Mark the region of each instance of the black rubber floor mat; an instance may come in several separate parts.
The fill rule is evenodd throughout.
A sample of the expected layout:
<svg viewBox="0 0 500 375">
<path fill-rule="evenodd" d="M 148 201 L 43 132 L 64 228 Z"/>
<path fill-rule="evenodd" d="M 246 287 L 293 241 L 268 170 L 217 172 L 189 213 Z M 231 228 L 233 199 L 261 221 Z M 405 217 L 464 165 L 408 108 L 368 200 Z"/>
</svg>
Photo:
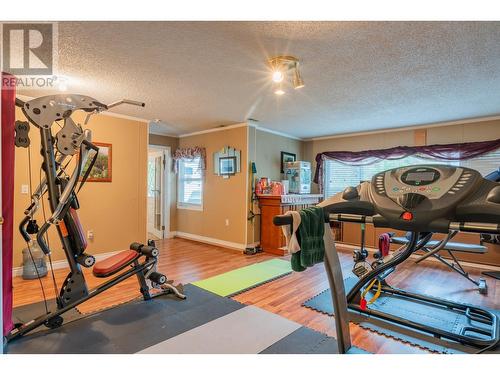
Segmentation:
<svg viewBox="0 0 500 375">
<path fill-rule="evenodd" d="M 470 325 L 467 318 L 463 314 L 459 314 L 449 309 L 440 308 L 431 304 L 415 304 L 402 297 L 392 295 L 390 296 L 382 296 L 370 307 L 374 310 L 397 316 L 403 316 L 410 321 L 417 322 L 454 333 L 460 333 L 464 327 Z M 382 327 L 378 324 L 374 324 L 371 320 L 356 313 L 350 314 L 353 321 L 362 327 L 397 339 L 407 343 L 431 350 L 446 353 L 455 353 L 461 351 L 472 352 L 474 348 L 458 350 L 456 346 L 451 343 L 436 344 L 428 341 L 426 335 L 419 336 L 419 338 L 414 337 L 413 333 L 407 334 L 391 329 L 389 325 Z M 304 303 L 303 306 L 307 307 L 322 313 L 333 316 L 333 309 L 331 297 L 329 288 Z M 485 327 L 482 323 L 472 322 L 475 327 L 481 328 Z M 500 311 L 491 311 L 494 313 L 500 318 Z"/>
<path fill-rule="evenodd" d="M 301 327 L 295 331 L 267 348 L 259 354 L 338 354 L 337 343 L 335 339 L 326 335 L 305 327 Z"/>
<path fill-rule="evenodd" d="M 324 334 L 305 327 L 301 327 L 295 331 L 267 348 L 259 354 L 338 354 L 338 350 L 337 343 L 335 339 Z M 369 353 L 359 348 L 353 347 L 349 353 L 356 354 L 367 354 Z"/>
<path fill-rule="evenodd" d="M 500 271 L 483 271 L 482 274 L 493 278 L 499 280 L 500 280 Z"/>
<path fill-rule="evenodd" d="M 13 319 L 14 323 L 25 323 L 46 313 L 45 303 L 42 301 L 34 303 L 25 305 L 18 306 L 13 309 Z M 74 308 L 61 315 L 64 319 L 64 323 L 68 323 L 75 320 L 82 318 L 84 315 L 79 312 L 76 308 Z M 52 300 L 47 300 L 47 305 L 48 311 L 56 311 L 56 303 L 55 299 L 50 299 Z M 42 325 L 32 332 L 36 332 L 49 329 Z"/>
<path fill-rule="evenodd" d="M 134 353 L 163 341 L 244 307 L 244 305 L 230 299 L 221 297 L 191 285 L 185 286 L 186 300 L 175 299 L 170 296 L 161 296 L 149 301 L 134 301 L 117 307 L 93 314 L 69 323 L 55 330 L 37 332 L 9 343 L 6 349 L 7 353 L 31 354 L 42 353 L 65 353 L 128 354 Z"/>
</svg>

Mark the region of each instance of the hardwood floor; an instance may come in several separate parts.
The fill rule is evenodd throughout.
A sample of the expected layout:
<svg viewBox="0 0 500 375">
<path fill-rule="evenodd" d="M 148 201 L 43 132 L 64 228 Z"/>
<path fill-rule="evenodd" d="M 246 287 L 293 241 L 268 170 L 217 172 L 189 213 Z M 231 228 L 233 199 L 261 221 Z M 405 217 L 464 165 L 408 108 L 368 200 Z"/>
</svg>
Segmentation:
<svg viewBox="0 0 500 375">
<path fill-rule="evenodd" d="M 329 287 L 322 264 L 300 273 L 294 273 L 238 295 L 234 299 L 242 303 L 254 305 L 331 336 L 335 336 L 334 322 L 332 318 L 301 306 L 304 301 Z M 160 251 L 159 270 L 176 282 L 187 283 L 213 276 L 240 267 L 273 258 L 273 256 L 261 253 L 253 256 L 247 256 L 235 251 L 182 239 L 175 238 L 156 242 Z M 488 296 L 482 296 L 473 288 L 473 284 L 441 265 L 430 261 L 426 261 L 417 266 L 410 260 L 404 264 L 388 279 L 391 285 L 417 292 L 459 301 L 500 309 L 500 281 L 486 277 L 489 288 Z M 374 353 L 426 353 L 426 351 L 365 330 L 351 324 L 351 332 L 353 344 Z M 136 278 L 131 278 L 81 305 L 78 309 L 83 313 L 87 313 L 127 301 L 140 295 Z M 24 280 L 17 276 L 14 280 L 14 306 L 36 302 L 42 299 L 38 280 Z M 347 271 L 352 267 L 351 250 L 339 248 L 343 268 Z M 42 280 L 48 298 L 55 297 L 50 274 Z M 85 273 L 90 289 L 103 281 L 93 277 L 90 271 L 86 270 Z M 59 288 L 66 275 L 66 270 L 55 270 L 56 280 Z M 473 277 L 479 277 L 481 269 L 467 268 Z"/>
</svg>

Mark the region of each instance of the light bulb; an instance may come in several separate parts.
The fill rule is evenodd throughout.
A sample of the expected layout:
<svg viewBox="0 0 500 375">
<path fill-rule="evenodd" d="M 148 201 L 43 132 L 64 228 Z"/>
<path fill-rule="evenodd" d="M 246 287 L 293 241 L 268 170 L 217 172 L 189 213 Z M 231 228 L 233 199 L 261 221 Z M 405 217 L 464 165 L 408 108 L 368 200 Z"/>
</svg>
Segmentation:
<svg viewBox="0 0 500 375">
<path fill-rule="evenodd" d="M 275 70 L 272 75 L 272 79 L 273 81 L 278 83 L 282 81 L 284 77 L 282 72 L 279 70 Z"/>
</svg>

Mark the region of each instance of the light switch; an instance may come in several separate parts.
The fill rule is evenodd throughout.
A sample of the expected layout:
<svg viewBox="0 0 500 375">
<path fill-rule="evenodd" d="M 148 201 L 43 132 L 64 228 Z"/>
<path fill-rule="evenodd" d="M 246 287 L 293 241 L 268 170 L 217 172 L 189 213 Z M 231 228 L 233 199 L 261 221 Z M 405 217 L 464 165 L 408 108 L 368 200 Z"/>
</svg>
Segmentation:
<svg viewBox="0 0 500 375">
<path fill-rule="evenodd" d="M 28 185 L 26 184 L 22 184 L 21 187 L 21 194 L 28 194 L 29 190 Z"/>
</svg>

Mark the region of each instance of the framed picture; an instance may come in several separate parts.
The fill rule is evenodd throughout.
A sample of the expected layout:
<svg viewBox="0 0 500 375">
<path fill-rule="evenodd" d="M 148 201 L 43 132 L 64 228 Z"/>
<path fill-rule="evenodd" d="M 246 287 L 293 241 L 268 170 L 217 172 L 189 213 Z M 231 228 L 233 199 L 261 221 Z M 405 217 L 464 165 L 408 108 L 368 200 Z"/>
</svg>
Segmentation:
<svg viewBox="0 0 500 375">
<path fill-rule="evenodd" d="M 231 175 L 235 175 L 236 171 L 236 159 L 235 155 L 230 157 L 220 157 L 219 160 L 219 171 L 220 175 L 227 175 L 225 176 Z"/>
<path fill-rule="evenodd" d="M 92 142 L 99 148 L 97 159 L 88 177 L 87 182 L 112 182 L 112 144 L 96 142 Z M 95 151 L 90 151 L 86 164 L 82 168 L 81 176 L 84 176 L 92 160 L 95 155 Z"/>
<path fill-rule="evenodd" d="M 291 153 L 287 152 L 281 151 L 281 173 L 284 173 L 284 167 L 285 163 L 290 162 L 295 162 L 296 160 L 296 154 Z"/>
</svg>

